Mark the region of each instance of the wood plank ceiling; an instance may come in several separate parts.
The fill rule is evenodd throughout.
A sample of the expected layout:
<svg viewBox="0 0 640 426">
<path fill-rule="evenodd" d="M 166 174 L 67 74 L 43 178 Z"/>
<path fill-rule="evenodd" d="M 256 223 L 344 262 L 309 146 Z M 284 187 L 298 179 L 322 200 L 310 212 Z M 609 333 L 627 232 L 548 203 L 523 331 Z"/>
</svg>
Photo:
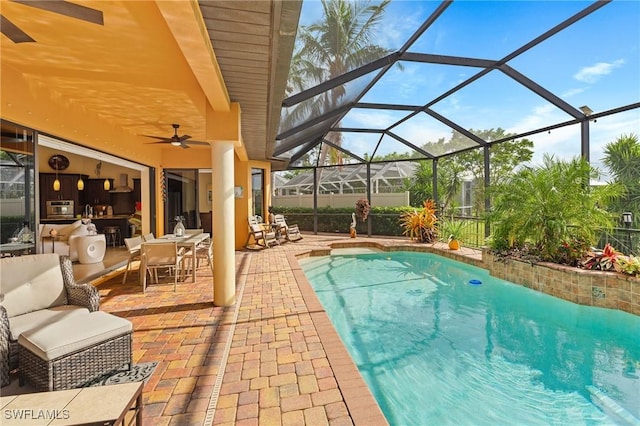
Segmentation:
<svg viewBox="0 0 640 426">
<path fill-rule="evenodd" d="M 281 104 L 284 94 L 302 2 L 298 0 L 294 1 L 236 1 L 200 0 L 199 4 L 204 21 L 231 100 L 240 104 L 242 116 L 241 120 L 242 134 L 249 158 L 253 160 L 271 160 L 280 118 Z M 274 161 L 272 166 L 277 169 L 282 167 L 282 163 Z"/>
</svg>

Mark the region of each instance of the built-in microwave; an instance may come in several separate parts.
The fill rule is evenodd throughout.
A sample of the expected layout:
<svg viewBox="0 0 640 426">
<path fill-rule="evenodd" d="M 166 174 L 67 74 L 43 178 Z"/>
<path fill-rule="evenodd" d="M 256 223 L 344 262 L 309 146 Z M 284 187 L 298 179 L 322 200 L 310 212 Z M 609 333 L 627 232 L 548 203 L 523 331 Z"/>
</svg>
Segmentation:
<svg viewBox="0 0 640 426">
<path fill-rule="evenodd" d="M 46 201 L 46 207 L 47 219 L 66 219 L 74 217 L 74 200 L 56 200 L 54 201 Z"/>
</svg>

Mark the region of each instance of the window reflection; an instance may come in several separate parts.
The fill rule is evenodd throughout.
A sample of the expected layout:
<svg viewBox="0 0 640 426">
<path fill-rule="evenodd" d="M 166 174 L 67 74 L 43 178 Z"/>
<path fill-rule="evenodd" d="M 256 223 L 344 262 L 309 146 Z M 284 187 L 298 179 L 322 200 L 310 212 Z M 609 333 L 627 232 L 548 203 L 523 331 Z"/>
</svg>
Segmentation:
<svg viewBox="0 0 640 426">
<path fill-rule="evenodd" d="M 13 236 L 18 234 L 25 224 L 32 230 L 36 229 L 35 222 L 35 179 L 34 132 L 29 129 L 1 120 L 0 169 L 0 244 L 8 243 Z M 3 250 L 2 255 L 15 254 Z M 34 251 L 33 247 L 28 251 Z"/>
</svg>

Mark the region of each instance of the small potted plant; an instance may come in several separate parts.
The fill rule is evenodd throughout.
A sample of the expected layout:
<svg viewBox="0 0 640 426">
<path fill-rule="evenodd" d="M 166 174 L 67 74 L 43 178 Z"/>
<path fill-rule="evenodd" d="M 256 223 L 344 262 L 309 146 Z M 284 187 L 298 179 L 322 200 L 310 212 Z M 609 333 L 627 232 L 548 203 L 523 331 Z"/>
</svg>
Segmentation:
<svg viewBox="0 0 640 426">
<path fill-rule="evenodd" d="M 364 198 L 361 198 L 356 202 L 355 209 L 356 216 L 363 222 L 367 220 L 368 215 L 370 211 L 370 205 L 368 199 Z"/>
<path fill-rule="evenodd" d="M 357 223 L 356 218 L 359 218 L 364 223 L 367 219 L 368 215 L 370 211 L 370 205 L 368 199 L 362 198 L 356 201 L 355 207 L 355 211 L 352 215 L 352 220 L 350 226 L 350 234 L 351 238 L 355 238 L 357 234 L 356 227 Z"/>
<path fill-rule="evenodd" d="M 440 222 L 439 229 L 440 239 L 448 242 L 449 249 L 454 250 L 459 250 L 461 245 L 461 236 L 464 229 L 467 225 L 467 222 L 464 220 L 455 220 L 452 218 L 443 218 Z"/>
</svg>

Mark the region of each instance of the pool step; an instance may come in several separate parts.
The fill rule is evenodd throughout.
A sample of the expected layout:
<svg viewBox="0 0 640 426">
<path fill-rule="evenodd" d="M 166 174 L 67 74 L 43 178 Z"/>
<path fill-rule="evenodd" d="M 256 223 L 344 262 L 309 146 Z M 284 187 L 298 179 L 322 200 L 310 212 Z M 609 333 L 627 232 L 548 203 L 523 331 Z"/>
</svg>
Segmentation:
<svg viewBox="0 0 640 426">
<path fill-rule="evenodd" d="M 593 386 L 585 386 L 591 395 L 592 402 L 602 410 L 606 414 L 613 419 L 616 423 L 631 426 L 640 426 L 640 420 L 634 416 L 603 392 Z"/>
</svg>

